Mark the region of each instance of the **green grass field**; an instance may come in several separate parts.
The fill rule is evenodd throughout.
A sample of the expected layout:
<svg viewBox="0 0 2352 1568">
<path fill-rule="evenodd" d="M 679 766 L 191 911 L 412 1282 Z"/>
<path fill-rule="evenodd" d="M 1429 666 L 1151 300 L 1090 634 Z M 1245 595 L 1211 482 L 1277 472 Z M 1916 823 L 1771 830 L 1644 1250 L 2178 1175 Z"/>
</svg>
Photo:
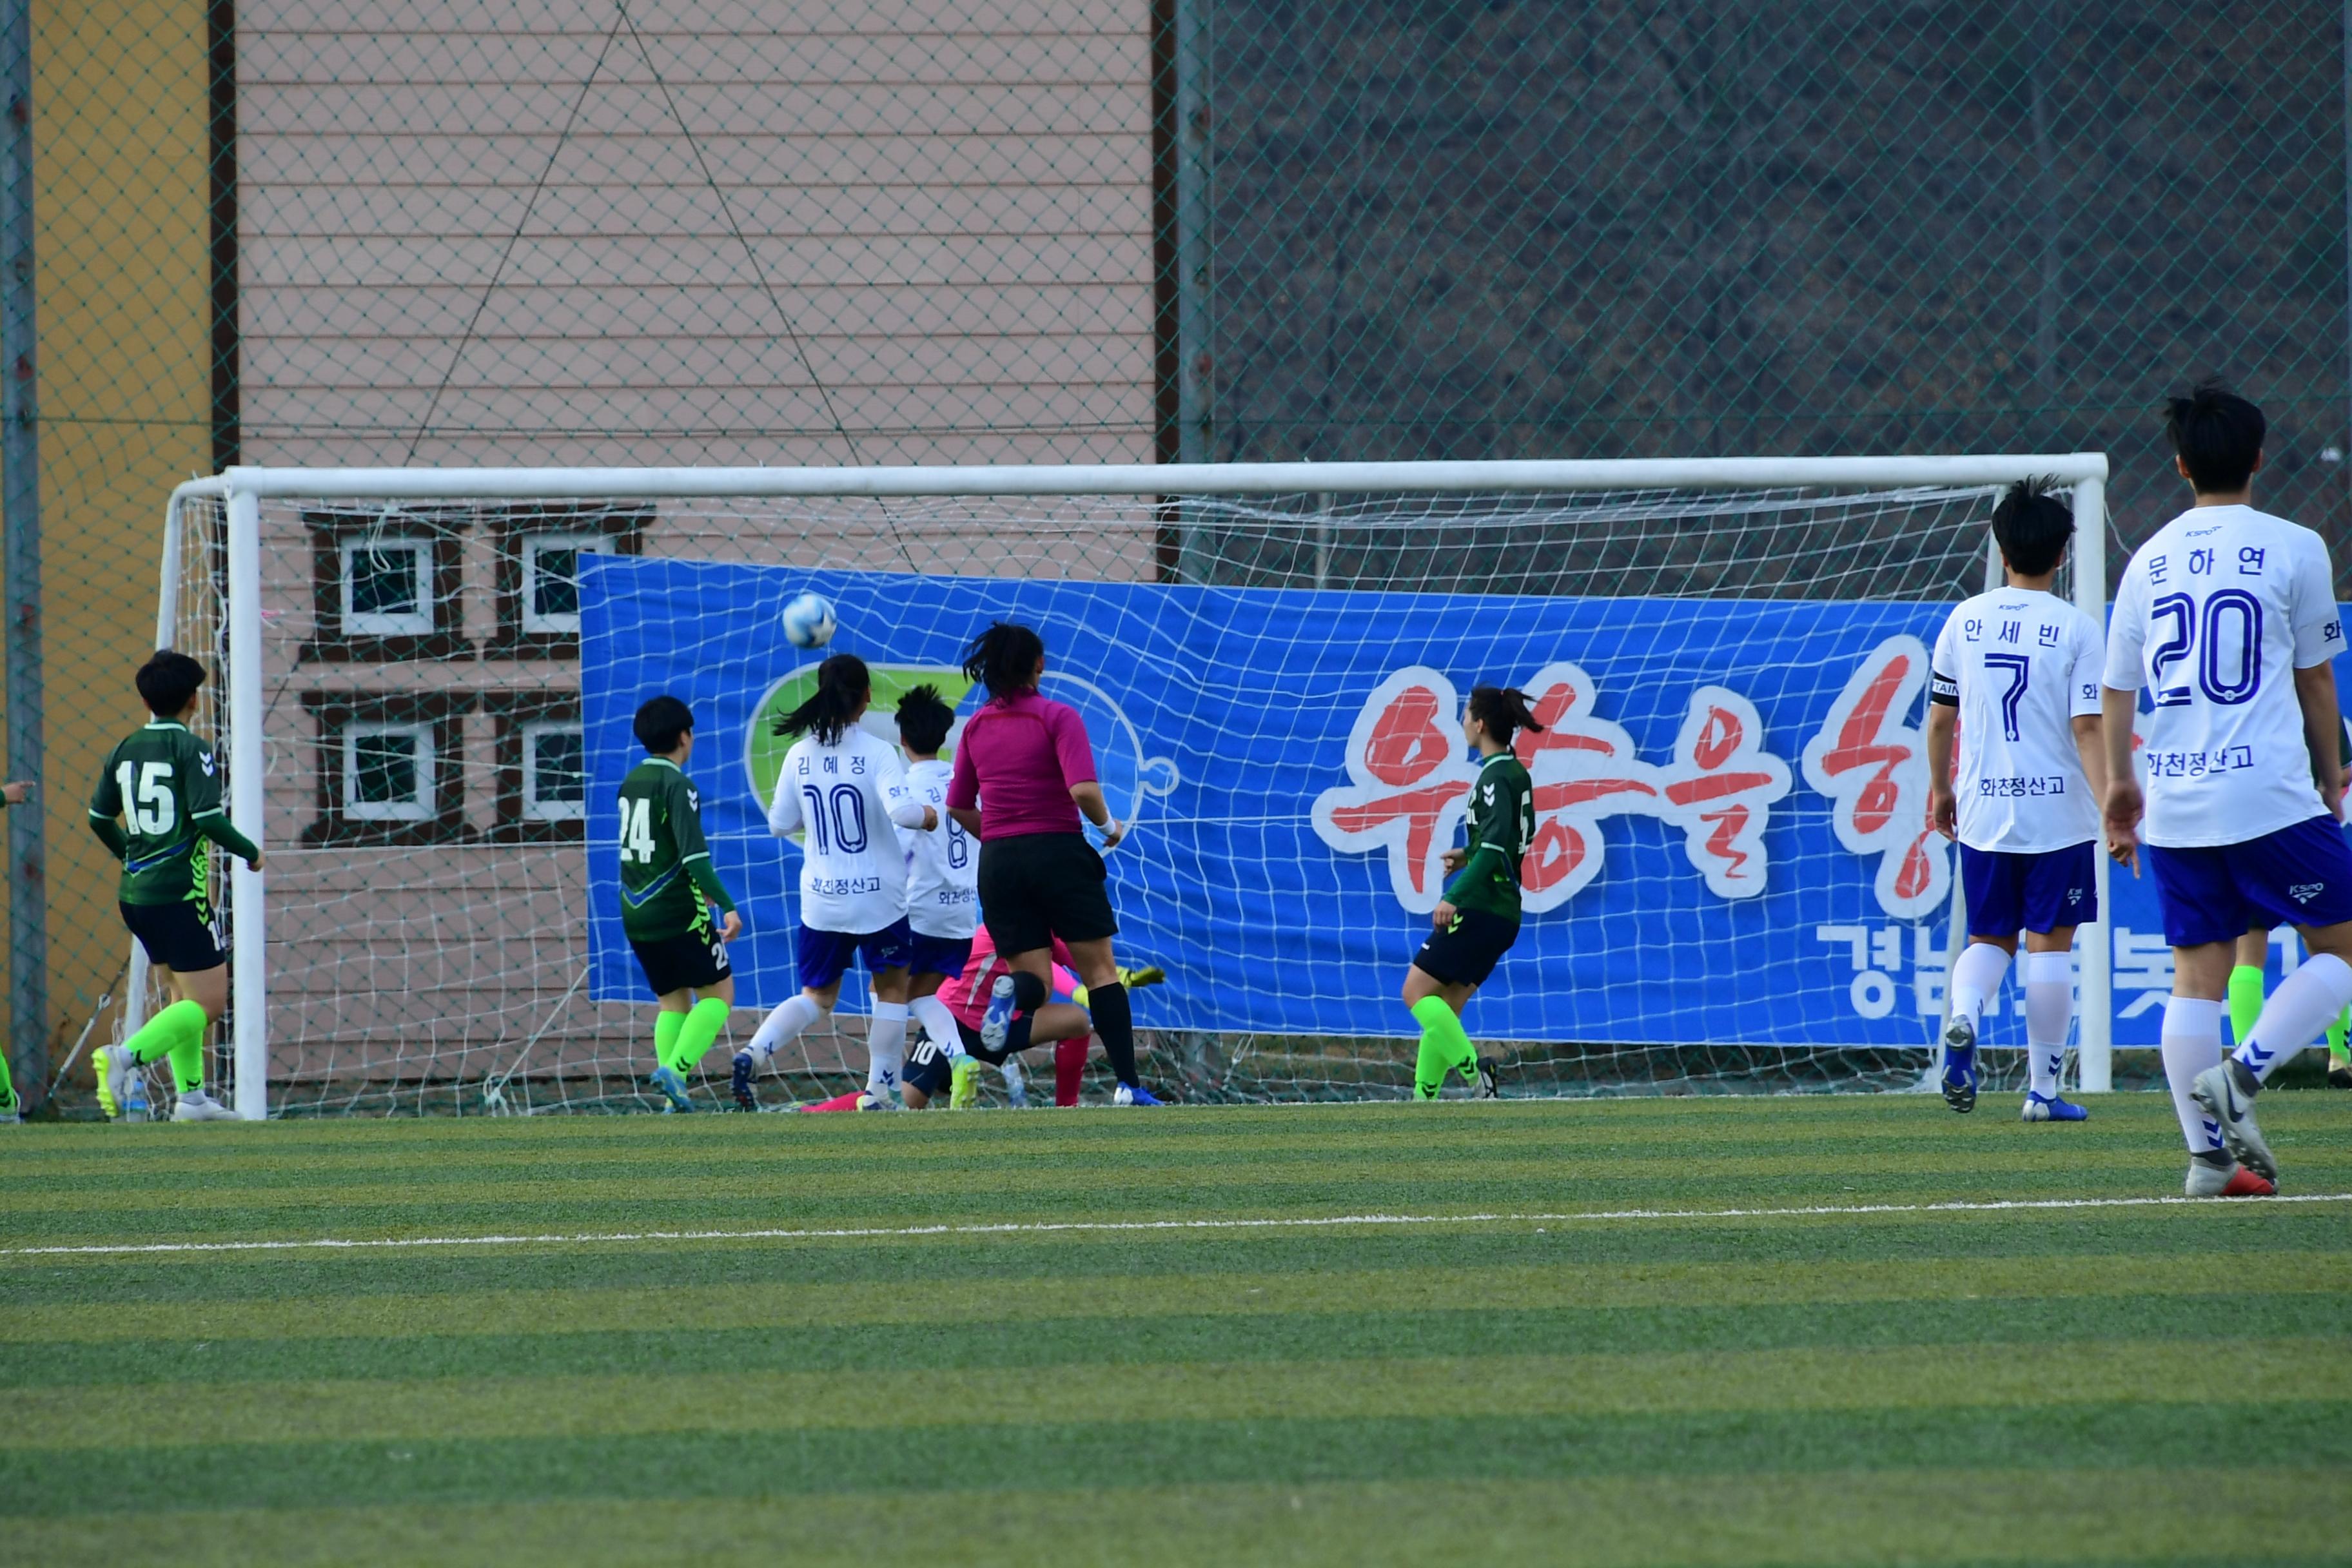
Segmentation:
<svg viewBox="0 0 2352 1568">
<path fill-rule="evenodd" d="M 0 1562 L 74 1563 L 2256 1563 L 2352 1562 L 2352 1202 L 2085 1205 L 2175 1195 L 2185 1161 L 2163 1096 L 2096 1099 L 2086 1128 L 2020 1127 L 2004 1095 L 1964 1121 L 1920 1096 L 914 1115 L 27 1128 L 5 1135 Z M 2352 1194 L 2352 1096 L 2282 1092 L 2263 1104 L 2293 1195 Z M 391 1239 L 424 1246 L 43 1252 L 38 1247 Z M 2073 1206 L 1937 1208 L 2019 1200 Z"/>
</svg>

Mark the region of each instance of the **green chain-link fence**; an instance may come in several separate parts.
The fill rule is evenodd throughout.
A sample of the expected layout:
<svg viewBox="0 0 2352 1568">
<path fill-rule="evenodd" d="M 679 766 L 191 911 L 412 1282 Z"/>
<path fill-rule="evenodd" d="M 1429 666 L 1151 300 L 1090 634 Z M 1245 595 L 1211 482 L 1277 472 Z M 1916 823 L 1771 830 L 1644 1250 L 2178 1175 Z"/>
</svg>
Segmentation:
<svg viewBox="0 0 2352 1568">
<path fill-rule="evenodd" d="M 18 5 L 11 147 L 29 161 L 33 262 L 0 278 L 37 348 L 38 412 L 8 442 L 13 605 L 39 565 L 37 616 L 11 615 L 10 773 L 43 785 L 12 840 L 13 1054 L 29 1088 L 63 1059 L 121 968 L 110 868 L 81 826 L 81 797 L 104 748 L 139 717 L 126 677 L 152 633 L 157 524 L 170 482 L 232 460 L 277 464 L 1020 462 L 2106 449 L 2118 537 L 2135 541 L 2175 504 L 2151 410 L 2163 391 L 2205 373 L 2235 379 L 2273 416 L 2268 500 L 2341 540 L 2347 530 L 2347 81 L 2343 12 L 2327 5 L 2206 4 L 1433 0 L 54 0 Z"/>
</svg>

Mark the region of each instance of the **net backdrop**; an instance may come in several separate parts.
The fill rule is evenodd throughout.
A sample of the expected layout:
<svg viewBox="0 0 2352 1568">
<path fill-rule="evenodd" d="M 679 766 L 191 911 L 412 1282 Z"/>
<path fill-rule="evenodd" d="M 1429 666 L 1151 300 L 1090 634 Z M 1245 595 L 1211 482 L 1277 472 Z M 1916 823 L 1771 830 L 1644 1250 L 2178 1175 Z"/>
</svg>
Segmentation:
<svg viewBox="0 0 2352 1568">
<path fill-rule="evenodd" d="M 1559 596 L 1953 601 L 1984 586 L 1990 488 L 1881 490 L 1633 491 L 1552 496 L 1310 495 L 1248 500 L 1085 498 L 474 502 L 264 500 L 260 513 L 273 1114 L 645 1109 L 651 999 L 597 1004 L 585 983 L 589 914 L 576 584 L 578 552 L 977 578 Z M 1640 1018 L 1639 1046 L 1599 1037 L 1505 1046 L 1507 1092 L 1531 1094 L 1904 1086 L 1917 1080 L 1928 1059 L 1933 1021 L 1897 1050 L 1829 1038 L 1803 1047 L 1722 1046 L 1719 994 L 1738 953 L 1643 951 L 1600 920 L 1576 931 L 1627 965 L 1665 963 L 1688 983 L 1671 1016 Z M 1195 1100 L 1400 1097 L 1410 1091 L 1411 1039 L 1144 1029 L 1145 1074 Z M 189 502 L 174 639 L 226 668 L 224 507 L 203 498 Z M 775 1105 L 839 1092 L 864 1072 L 863 1004 L 851 1002 L 785 1052 L 763 1094 Z M 1391 910 L 1385 959 L 1344 972 L 1266 975 L 1265 983 L 1392 997 L 1417 938 L 1416 917 Z M 1149 934 L 1197 922 L 1209 890 L 1179 879 L 1172 909 L 1123 910 L 1122 962 L 1158 963 Z M 722 1100 L 726 1058 L 760 1017 L 740 1006 L 698 1092 Z M 1240 752 L 1175 758 L 1186 777 L 1244 767 Z M 762 907 L 746 916 L 772 929 L 797 914 Z M 1680 649 L 1637 650 L 1663 669 Z M 1217 679 L 1213 672 L 1167 670 L 1169 680 Z M 1154 854 L 1148 831 L 1120 855 Z M 1252 963 L 1246 943 L 1219 960 Z"/>
</svg>

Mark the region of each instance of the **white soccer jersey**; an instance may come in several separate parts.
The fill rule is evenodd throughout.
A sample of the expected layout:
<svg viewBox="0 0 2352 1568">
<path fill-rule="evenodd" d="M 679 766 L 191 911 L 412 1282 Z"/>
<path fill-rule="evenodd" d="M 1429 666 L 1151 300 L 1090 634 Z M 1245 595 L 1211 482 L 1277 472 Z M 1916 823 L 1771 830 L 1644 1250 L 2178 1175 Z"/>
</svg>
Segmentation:
<svg viewBox="0 0 2352 1568">
<path fill-rule="evenodd" d="M 917 829 L 904 834 L 908 861 L 908 913 L 913 931 L 929 936 L 959 940 L 971 938 L 980 921 L 977 883 L 978 844 L 947 815 L 946 795 L 953 767 L 948 762 L 933 759 L 913 763 L 907 771 L 908 784 L 915 798 L 938 813 L 939 821 L 929 833 Z"/>
<path fill-rule="evenodd" d="M 1953 611 L 1937 642 L 1932 659 L 1932 698 L 1958 707 L 1958 827 L 1961 843 L 1979 850 L 2034 854 L 2089 842 L 2097 836 L 2099 813 L 2072 732 L 2073 718 L 2100 713 L 2104 640 L 2098 626 L 2083 611 L 2046 592 L 2007 588 L 1969 599 Z"/>
<path fill-rule="evenodd" d="M 2114 606 L 2104 682 L 2119 690 L 2152 689 L 2153 711 L 2141 719 L 2146 842 L 2163 847 L 2212 847 L 2244 842 L 2323 814 L 2293 679 L 2294 670 L 2326 663 L 2346 647 L 2326 549 L 2314 531 L 2243 505 L 2195 508 L 2172 521 L 2136 552 L 2124 574 Z"/>
<path fill-rule="evenodd" d="M 907 864 L 898 826 L 919 829 L 924 807 L 908 788 L 897 748 L 853 724 L 835 746 L 823 745 L 813 734 L 802 737 L 786 753 L 767 816 L 772 833 L 781 836 L 799 831 L 804 835 L 800 889 L 802 923 L 819 931 L 859 934 L 883 931 L 906 916 Z"/>
</svg>

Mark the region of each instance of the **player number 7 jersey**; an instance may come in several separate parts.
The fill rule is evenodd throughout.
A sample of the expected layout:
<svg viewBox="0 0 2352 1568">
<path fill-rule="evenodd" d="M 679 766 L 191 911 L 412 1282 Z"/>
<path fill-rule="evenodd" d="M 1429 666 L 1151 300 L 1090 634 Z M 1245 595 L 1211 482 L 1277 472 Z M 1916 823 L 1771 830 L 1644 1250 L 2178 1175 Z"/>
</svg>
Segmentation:
<svg viewBox="0 0 2352 1568">
<path fill-rule="evenodd" d="M 1931 702 L 1958 707 L 1957 794 L 1958 839 L 1975 850 L 2040 854 L 2088 842 L 2097 837 L 2098 813 L 2072 731 L 2074 717 L 2100 714 L 2104 646 L 2100 629 L 2081 609 L 2046 592 L 2010 588 L 1969 598 L 1953 611 L 1937 639 L 1932 659 Z"/>
</svg>

